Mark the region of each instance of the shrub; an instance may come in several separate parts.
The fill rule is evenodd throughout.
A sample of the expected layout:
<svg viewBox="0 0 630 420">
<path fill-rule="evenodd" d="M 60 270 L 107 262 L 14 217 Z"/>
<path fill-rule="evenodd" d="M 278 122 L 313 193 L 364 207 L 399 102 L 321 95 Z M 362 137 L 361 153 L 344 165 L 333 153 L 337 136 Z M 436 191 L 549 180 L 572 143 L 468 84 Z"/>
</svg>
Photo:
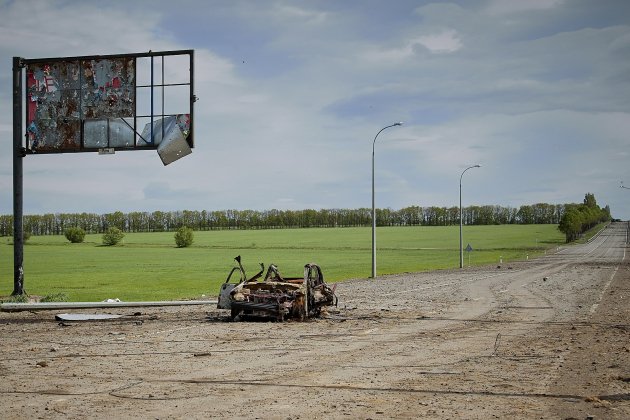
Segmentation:
<svg viewBox="0 0 630 420">
<path fill-rule="evenodd" d="M 28 303 L 29 301 L 29 296 L 25 293 L 24 293 L 20 295 L 13 295 L 0 299 L 0 302 L 5 303 Z"/>
<path fill-rule="evenodd" d="M 57 294 L 53 294 L 47 295 L 42 298 L 41 298 L 40 302 L 66 302 L 69 300 L 68 296 L 64 293 L 55 293 Z"/>
<path fill-rule="evenodd" d="M 177 230 L 174 236 L 177 247 L 181 248 L 191 246 L 194 240 L 193 230 L 185 226 Z"/>
<path fill-rule="evenodd" d="M 112 246 L 117 244 L 124 238 L 124 233 L 119 229 L 115 227 L 111 227 L 103 234 L 102 239 L 103 245 L 108 246 Z"/>
<path fill-rule="evenodd" d="M 26 244 L 29 239 L 30 239 L 32 235 L 31 232 L 25 231 L 23 233 L 23 243 Z M 13 233 L 11 233 L 10 236 L 6 238 L 7 245 L 13 245 L 14 241 L 13 240 Z"/>
<path fill-rule="evenodd" d="M 82 228 L 76 227 L 72 227 L 67 229 L 64 233 L 66 238 L 72 243 L 82 243 L 86 234 L 86 233 Z"/>
</svg>

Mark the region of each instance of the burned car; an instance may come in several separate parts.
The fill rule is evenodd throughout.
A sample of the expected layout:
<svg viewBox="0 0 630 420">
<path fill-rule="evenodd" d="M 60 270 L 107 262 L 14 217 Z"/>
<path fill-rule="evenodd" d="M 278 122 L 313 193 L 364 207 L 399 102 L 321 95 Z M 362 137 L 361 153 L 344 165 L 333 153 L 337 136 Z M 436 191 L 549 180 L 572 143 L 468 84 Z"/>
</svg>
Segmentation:
<svg viewBox="0 0 630 420">
<path fill-rule="evenodd" d="M 271 264 L 263 278 L 264 264 L 260 264 L 261 270 L 255 275 L 248 279 L 242 265 L 240 256 L 235 258 L 238 266 L 233 268 L 221 288 L 217 308 L 230 310 L 232 319 L 239 317 L 270 317 L 280 321 L 287 319 L 305 320 L 307 318 L 319 316 L 324 306 L 337 305 L 337 298 L 335 294 L 335 286 L 331 287 L 325 283 L 321 269 L 317 264 L 311 263 L 304 265 L 304 277 L 283 277 L 275 264 Z M 236 281 L 232 278 L 237 271 L 240 275 Z"/>
</svg>

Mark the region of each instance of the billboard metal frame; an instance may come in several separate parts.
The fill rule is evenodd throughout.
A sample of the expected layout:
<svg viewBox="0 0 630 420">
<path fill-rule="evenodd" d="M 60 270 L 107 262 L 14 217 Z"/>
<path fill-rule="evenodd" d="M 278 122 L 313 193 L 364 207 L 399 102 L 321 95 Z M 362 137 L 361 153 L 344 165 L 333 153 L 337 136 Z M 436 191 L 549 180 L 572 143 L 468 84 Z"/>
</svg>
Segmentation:
<svg viewBox="0 0 630 420">
<path fill-rule="evenodd" d="M 194 120 L 194 109 L 193 105 L 196 99 L 194 92 L 194 50 L 176 50 L 168 51 L 127 54 L 81 56 L 29 59 L 21 59 L 21 65 L 25 67 L 39 64 L 43 65 L 67 62 L 74 62 L 78 64 L 89 61 L 133 59 L 135 64 L 138 58 L 150 58 L 150 84 L 134 84 L 135 96 L 139 89 L 150 89 L 150 108 L 149 113 L 137 114 L 137 103 L 134 103 L 133 116 L 129 116 L 125 119 L 119 118 L 132 130 L 135 135 L 143 140 L 144 144 L 140 145 L 136 142 L 132 145 L 123 146 L 107 147 L 108 151 L 147 150 L 153 150 L 158 147 L 153 140 L 154 135 L 153 130 L 156 121 L 176 114 L 165 114 L 165 89 L 170 87 L 183 86 L 189 86 L 189 119 L 191 128 Z M 164 79 L 164 57 L 189 55 L 189 81 L 181 83 L 167 83 Z M 80 115 L 80 146 L 76 148 L 66 148 L 62 150 L 48 149 L 35 150 L 27 141 L 25 153 L 30 154 L 40 154 L 86 152 L 97 152 L 105 148 L 94 146 L 90 147 L 85 144 L 84 135 L 85 129 L 84 125 L 85 115 Z M 137 119 L 149 119 L 151 127 L 149 139 L 145 139 L 139 132 Z M 154 93 L 155 89 L 160 89 L 161 105 L 157 111 L 154 108 Z M 156 59 L 161 62 L 161 80 L 156 81 L 154 71 Z M 190 148 L 194 148 L 194 133 L 192 129 L 186 139 Z M 134 80 L 137 80 L 137 65 L 134 65 Z M 132 124 L 127 123 L 126 119 L 133 120 Z M 112 118 L 102 118 L 110 120 Z"/>
<path fill-rule="evenodd" d="M 180 134 L 176 140 L 181 142 L 189 149 L 183 155 L 190 153 L 190 148 L 194 148 L 194 103 L 197 99 L 194 93 L 194 50 L 180 50 L 126 54 L 100 55 L 28 59 L 13 56 L 12 64 L 13 86 L 13 182 L 14 200 L 13 207 L 14 225 L 14 285 L 12 296 L 25 294 L 24 285 L 23 252 L 24 241 L 23 222 L 23 158 L 29 155 L 85 152 L 114 153 L 114 151 L 143 150 L 157 150 L 165 165 L 181 157 L 182 153 L 175 148 L 166 145 L 164 153 L 169 154 L 167 160 L 160 152 L 160 148 L 155 139 L 155 135 L 159 134 L 161 139 L 168 138 L 165 128 L 165 119 L 171 117 L 177 118 L 179 114 L 165 114 L 165 88 L 177 86 L 189 86 L 189 105 L 187 117 L 187 130 L 184 136 Z M 137 104 L 134 103 L 133 116 L 118 117 L 109 115 L 100 119 L 105 121 L 109 130 L 110 120 L 120 120 L 133 130 L 133 145 L 118 146 L 105 148 L 97 147 L 85 147 L 85 117 L 80 113 L 78 118 L 80 143 L 78 148 L 54 148 L 34 150 L 24 132 L 23 118 L 25 97 L 24 70 L 28 65 L 74 62 L 80 63 L 90 60 L 122 60 L 133 59 L 134 65 L 134 101 L 138 89 L 146 88 L 150 89 L 150 111 L 148 115 L 137 115 Z M 165 57 L 189 55 L 189 76 L 188 83 L 164 83 L 164 65 Z M 148 58 L 150 62 L 150 84 L 139 85 L 135 84 L 137 75 L 137 58 Z M 138 118 L 149 119 L 148 129 L 149 139 L 138 133 Z M 154 91 L 156 87 L 161 89 L 161 110 L 157 115 L 154 111 Z M 161 58 L 161 83 L 155 84 L 154 64 L 156 58 Z M 160 127 L 161 133 L 154 132 L 154 127 Z M 138 138 L 142 139 L 144 144 L 138 146 Z M 125 119 L 134 119 L 132 125 Z M 110 137 L 108 133 L 108 146 Z"/>
</svg>

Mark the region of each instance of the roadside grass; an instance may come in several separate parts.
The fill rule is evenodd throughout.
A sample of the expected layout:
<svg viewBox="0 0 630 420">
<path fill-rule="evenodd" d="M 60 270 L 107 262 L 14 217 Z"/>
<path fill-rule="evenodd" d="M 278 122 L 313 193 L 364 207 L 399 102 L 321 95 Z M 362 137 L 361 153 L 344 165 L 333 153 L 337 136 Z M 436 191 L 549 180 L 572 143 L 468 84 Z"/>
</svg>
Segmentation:
<svg viewBox="0 0 630 420">
<path fill-rule="evenodd" d="M 219 288 L 234 264 L 233 258 L 240 254 L 249 277 L 259 271 L 259 262 L 276 264 L 285 276 L 301 276 L 304 264 L 313 261 L 321 266 L 327 281 L 334 282 L 352 278 L 365 278 L 371 274 L 371 228 L 326 228 L 254 230 L 231 230 L 194 232 L 194 243 L 189 248 L 176 248 L 173 233 L 127 233 L 121 245 L 108 247 L 101 244 L 102 235 L 86 235 L 84 243 L 72 244 L 63 236 L 32 236 L 24 247 L 25 291 L 31 295 L 63 297 L 69 301 L 99 301 L 116 297 L 124 301 L 182 299 L 216 296 Z M 377 275 L 459 268 L 459 226 L 442 227 L 377 227 Z M 499 225 L 495 226 L 464 226 L 464 247 L 471 245 L 473 252 L 463 254 L 465 264 L 474 266 L 503 263 L 535 257 L 564 245 L 564 238 L 555 225 Z M 13 248 L 9 237 L 5 244 L 0 243 L 0 296 L 10 295 L 13 284 Z"/>
<path fill-rule="evenodd" d="M 603 222 L 598 224 L 589 230 L 584 233 L 582 237 L 575 241 L 575 243 L 579 244 L 583 244 L 588 242 L 589 241 L 597 234 L 609 224 L 611 222 Z"/>
</svg>

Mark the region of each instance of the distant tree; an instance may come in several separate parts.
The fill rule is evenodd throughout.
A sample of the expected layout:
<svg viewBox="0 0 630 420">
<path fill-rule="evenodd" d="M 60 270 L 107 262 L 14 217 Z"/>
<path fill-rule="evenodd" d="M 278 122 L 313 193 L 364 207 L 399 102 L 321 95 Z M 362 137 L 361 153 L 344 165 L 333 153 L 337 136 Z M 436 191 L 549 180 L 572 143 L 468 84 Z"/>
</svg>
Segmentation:
<svg viewBox="0 0 630 420">
<path fill-rule="evenodd" d="M 566 241 L 567 243 L 577 239 L 582 232 L 583 219 L 583 215 L 576 206 L 566 211 L 561 220 L 558 228 L 561 232 L 565 234 Z"/>
<path fill-rule="evenodd" d="M 102 238 L 103 245 L 112 246 L 117 244 L 124 238 L 124 233 L 119 229 L 115 227 L 109 227 L 103 235 Z"/>
<path fill-rule="evenodd" d="M 107 228 L 114 227 L 122 231 L 125 231 L 126 218 L 125 214 L 120 211 L 117 211 L 113 213 L 105 214 L 103 217 Z"/>
<path fill-rule="evenodd" d="M 585 195 L 584 202 L 583 200 L 584 205 L 590 208 L 598 208 L 597 205 L 597 203 L 594 194 L 590 193 L 586 193 Z"/>
<path fill-rule="evenodd" d="M 69 227 L 64 233 L 65 237 L 72 243 L 82 243 L 86 234 L 86 233 L 82 228 L 76 227 Z"/>
<path fill-rule="evenodd" d="M 586 231 L 594 227 L 599 223 L 606 222 L 611 220 L 610 209 L 607 205 L 604 209 L 597 206 L 596 200 L 594 194 L 586 193 L 583 204 L 571 204 L 565 206 L 565 211 L 560 221 L 558 228 L 561 232 L 565 233 L 566 238 L 566 242 L 570 242 L 579 238 Z"/>
<path fill-rule="evenodd" d="M 519 209 L 517 213 L 517 217 L 520 224 L 533 224 L 534 222 L 534 213 L 533 209 L 531 205 L 522 205 Z"/>
<path fill-rule="evenodd" d="M 53 235 L 64 234 L 69 227 L 81 227 L 87 234 L 104 233 L 109 227 L 115 227 L 123 232 L 175 232 L 184 225 L 198 231 L 220 229 L 272 229 L 320 227 L 345 227 L 370 226 L 372 222 L 372 212 L 370 208 L 350 209 L 256 210 L 196 210 L 137 212 L 124 213 L 120 211 L 106 214 L 80 213 L 62 213 L 24 216 L 23 230 L 36 235 Z M 538 203 L 517 208 L 485 205 L 473 205 L 462 208 L 462 217 L 464 225 L 517 224 L 559 224 L 568 208 L 578 207 L 583 217 L 582 231 L 586 228 L 611 219 L 609 206 L 600 209 L 593 193 L 587 193 L 582 204 L 556 204 Z M 376 208 L 377 226 L 447 226 L 458 225 L 460 220 L 459 207 L 411 206 L 398 210 Z M 0 215 L 0 236 L 13 236 L 13 215 Z"/>
<path fill-rule="evenodd" d="M 193 243 L 194 239 L 193 229 L 184 226 L 179 228 L 177 232 L 175 233 L 174 237 L 177 247 L 181 248 L 185 247 L 189 247 Z"/>
</svg>

